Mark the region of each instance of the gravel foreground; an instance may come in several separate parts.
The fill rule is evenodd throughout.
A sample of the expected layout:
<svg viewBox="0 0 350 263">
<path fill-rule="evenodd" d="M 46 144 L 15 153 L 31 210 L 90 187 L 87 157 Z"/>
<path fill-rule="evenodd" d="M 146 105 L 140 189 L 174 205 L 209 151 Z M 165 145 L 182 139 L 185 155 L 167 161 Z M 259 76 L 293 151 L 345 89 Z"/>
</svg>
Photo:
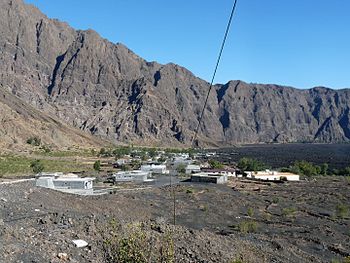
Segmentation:
<svg viewBox="0 0 350 263">
<path fill-rule="evenodd" d="M 343 260 L 350 255 L 350 223 L 349 216 L 346 212 L 350 202 L 350 186 L 347 180 L 340 178 L 321 178 L 314 181 L 280 184 L 233 180 L 226 186 L 209 185 L 185 183 L 176 186 L 176 226 L 172 225 L 173 219 L 173 192 L 170 187 L 154 188 L 137 191 L 119 192 L 102 196 L 77 196 L 35 187 L 33 182 L 25 182 L 9 185 L 0 185 L 0 262 L 113 262 L 107 257 L 106 242 L 115 231 L 123 229 L 129 229 L 130 225 L 138 225 L 144 234 L 152 240 L 161 240 L 165 236 L 170 237 L 174 246 L 175 262 L 233 262 L 239 259 L 243 262 L 330 262 L 334 260 Z M 80 249 L 72 242 L 79 239 L 87 241 L 89 245 Z M 149 243 L 153 249 L 158 250 L 159 242 Z M 114 229 L 110 222 L 116 222 L 122 228 Z"/>
</svg>

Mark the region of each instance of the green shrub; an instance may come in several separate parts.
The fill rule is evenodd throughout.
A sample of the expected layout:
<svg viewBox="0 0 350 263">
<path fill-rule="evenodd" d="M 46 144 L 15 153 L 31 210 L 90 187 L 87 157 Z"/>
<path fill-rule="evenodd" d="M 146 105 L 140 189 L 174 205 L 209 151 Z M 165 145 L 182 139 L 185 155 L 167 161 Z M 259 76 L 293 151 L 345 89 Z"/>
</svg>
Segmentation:
<svg viewBox="0 0 350 263">
<path fill-rule="evenodd" d="M 129 147 L 121 147 L 114 149 L 112 152 L 112 153 L 116 158 L 120 158 L 126 155 L 129 155 L 131 152 L 131 148 Z"/>
<path fill-rule="evenodd" d="M 336 170 L 338 169 L 333 170 L 333 174 L 335 175 L 344 176 L 350 176 L 350 166 L 339 170 Z"/>
<path fill-rule="evenodd" d="M 279 203 L 280 200 L 279 197 L 275 197 L 277 196 L 273 197 L 272 202 L 272 203 L 276 204 Z"/>
<path fill-rule="evenodd" d="M 323 163 L 320 167 L 320 171 L 321 169 L 320 173 L 321 175 L 326 176 L 328 174 L 329 166 L 327 163 Z"/>
<path fill-rule="evenodd" d="M 304 161 L 296 161 L 292 167 L 291 170 L 291 172 L 302 175 L 307 176 L 315 176 L 320 175 L 322 170 L 320 166 L 314 165 L 312 163 L 302 160 Z M 326 169 L 326 167 L 322 168 L 325 169 Z M 327 168 L 328 170 L 328 167 Z"/>
<path fill-rule="evenodd" d="M 244 221 L 240 222 L 238 226 L 238 230 L 242 233 L 252 233 L 257 232 L 258 226 L 257 222 L 250 220 L 248 221 Z"/>
<path fill-rule="evenodd" d="M 41 139 L 39 137 L 33 136 L 35 137 L 31 137 L 27 139 L 27 144 L 29 144 L 33 146 L 40 146 L 41 142 Z"/>
<path fill-rule="evenodd" d="M 176 171 L 181 174 L 185 174 L 186 172 L 186 166 L 183 164 L 181 164 L 177 166 Z"/>
<path fill-rule="evenodd" d="M 222 163 L 216 160 L 210 160 L 208 161 L 211 168 L 216 169 L 222 169 L 224 167 Z"/>
<path fill-rule="evenodd" d="M 41 147 L 44 152 L 46 153 L 50 153 L 51 151 L 51 149 L 49 145 L 44 145 Z"/>
<path fill-rule="evenodd" d="M 254 212 L 253 208 L 250 207 L 249 209 L 248 207 L 247 214 L 249 217 L 253 217 L 254 216 Z"/>
<path fill-rule="evenodd" d="M 44 170 L 44 166 L 41 162 L 40 160 L 34 160 L 36 161 L 32 161 L 30 165 L 30 166 L 35 174 L 37 174 L 43 171 Z"/>
<path fill-rule="evenodd" d="M 111 157 L 112 155 L 112 153 L 110 149 L 102 148 L 101 148 L 98 155 L 101 157 Z"/>
<path fill-rule="evenodd" d="M 287 217 L 292 216 L 294 216 L 297 211 L 298 210 L 294 207 L 287 207 L 289 208 L 284 208 L 282 211 L 283 216 Z"/>
<path fill-rule="evenodd" d="M 186 191 L 187 194 L 191 194 L 195 192 L 194 191 L 193 188 L 187 188 Z"/>
<path fill-rule="evenodd" d="M 96 171 L 100 171 L 101 169 L 101 163 L 99 159 L 97 162 L 96 160 L 93 166 L 93 169 Z"/>
<path fill-rule="evenodd" d="M 174 242 L 170 233 L 163 233 L 162 236 L 152 236 L 145 228 L 142 224 L 131 224 L 125 227 L 119 224 L 114 220 L 112 220 L 110 226 L 102 230 L 104 258 L 104 262 L 111 263 L 119 262 L 122 263 L 148 263 L 152 262 L 169 263 L 174 263 L 175 261 Z"/>
<path fill-rule="evenodd" d="M 349 207 L 347 205 L 343 204 L 338 204 L 336 207 L 336 216 L 341 219 L 347 218 L 349 215 Z"/>
</svg>

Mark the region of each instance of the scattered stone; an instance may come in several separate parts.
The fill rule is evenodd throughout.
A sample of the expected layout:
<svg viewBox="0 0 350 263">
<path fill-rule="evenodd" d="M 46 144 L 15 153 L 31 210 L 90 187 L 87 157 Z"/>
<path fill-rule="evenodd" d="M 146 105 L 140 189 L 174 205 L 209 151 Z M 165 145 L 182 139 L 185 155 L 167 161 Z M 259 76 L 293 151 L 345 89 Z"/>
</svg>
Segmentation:
<svg viewBox="0 0 350 263">
<path fill-rule="evenodd" d="M 69 259 L 68 254 L 66 253 L 58 253 L 57 257 L 62 260 L 64 261 L 68 261 Z"/>
<path fill-rule="evenodd" d="M 86 241 L 82 240 L 78 239 L 80 240 L 72 240 L 72 242 L 77 246 L 75 247 L 82 248 L 88 246 L 88 243 Z"/>
</svg>

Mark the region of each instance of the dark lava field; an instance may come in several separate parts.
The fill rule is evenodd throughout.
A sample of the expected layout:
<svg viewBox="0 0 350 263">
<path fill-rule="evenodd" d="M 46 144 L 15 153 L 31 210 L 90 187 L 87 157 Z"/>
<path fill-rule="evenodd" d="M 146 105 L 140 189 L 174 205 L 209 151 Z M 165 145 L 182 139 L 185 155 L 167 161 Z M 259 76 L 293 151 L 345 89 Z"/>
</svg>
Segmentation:
<svg viewBox="0 0 350 263">
<path fill-rule="evenodd" d="M 220 155 L 218 157 L 222 160 L 237 162 L 241 157 L 248 157 L 257 159 L 274 168 L 288 167 L 296 161 L 304 160 L 319 165 L 324 163 L 328 163 L 330 169 L 341 169 L 350 166 L 350 144 L 318 144 L 296 143 L 294 144 L 266 144 L 244 145 L 233 148 L 224 148 L 217 151 Z"/>
</svg>

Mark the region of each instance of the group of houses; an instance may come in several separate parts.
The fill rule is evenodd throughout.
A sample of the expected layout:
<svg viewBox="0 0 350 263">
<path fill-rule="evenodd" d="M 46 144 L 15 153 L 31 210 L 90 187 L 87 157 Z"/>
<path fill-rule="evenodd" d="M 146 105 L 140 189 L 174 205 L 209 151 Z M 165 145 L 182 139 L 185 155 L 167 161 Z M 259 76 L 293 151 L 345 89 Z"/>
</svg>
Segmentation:
<svg viewBox="0 0 350 263">
<path fill-rule="evenodd" d="M 155 174 L 162 175 L 166 175 L 170 172 L 167 168 L 165 164 L 146 164 L 141 166 L 139 170 L 121 171 L 117 172 L 112 175 L 112 179 L 116 182 L 143 182 L 152 181 L 151 176 Z"/>
<path fill-rule="evenodd" d="M 183 167 L 181 171 L 190 177 L 192 182 L 207 183 L 224 184 L 228 181 L 230 177 L 243 177 L 254 180 L 273 181 L 297 181 L 301 178 L 296 174 L 273 171 L 268 170 L 262 171 L 241 171 L 237 169 L 228 167 L 222 168 L 212 168 L 206 163 L 195 161 L 187 154 L 176 154 L 162 163 L 149 161 L 139 166 L 138 169 L 124 170 L 113 173 L 111 177 L 114 183 L 132 182 L 137 183 L 141 183 L 153 181 L 158 175 L 176 175 L 176 171 L 179 171 L 179 167 Z M 93 194 L 93 181 L 96 179 L 92 177 L 86 177 L 82 178 L 75 174 L 51 173 L 42 173 L 37 176 L 36 183 L 37 186 L 53 189 L 69 193 L 80 194 Z M 123 158 L 116 161 L 114 166 L 119 167 L 130 162 L 129 158 Z"/>
</svg>

